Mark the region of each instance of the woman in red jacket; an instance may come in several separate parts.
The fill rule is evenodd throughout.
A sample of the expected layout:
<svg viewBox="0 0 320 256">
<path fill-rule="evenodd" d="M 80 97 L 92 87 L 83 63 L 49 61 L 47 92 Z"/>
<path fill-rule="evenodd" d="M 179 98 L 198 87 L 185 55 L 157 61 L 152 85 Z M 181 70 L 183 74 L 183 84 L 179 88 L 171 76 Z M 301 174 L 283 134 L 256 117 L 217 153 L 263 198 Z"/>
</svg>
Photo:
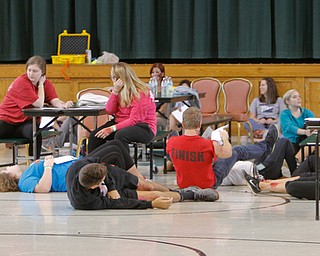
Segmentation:
<svg viewBox="0 0 320 256">
<path fill-rule="evenodd" d="M 154 100 L 154 96 L 150 93 L 149 86 L 138 78 L 135 73 L 127 63 L 120 62 L 113 65 L 111 69 L 111 79 L 113 83 L 113 88 L 112 93 L 106 105 L 106 112 L 110 115 L 114 115 L 114 119 L 99 127 L 90 134 L 89 141 L 89 152 L 90 152 L 107 141 L 115 139 L 120 140 L 129 151 L 128 143 L 135 142 L 147 143 L 152 140 L 156 133 L 156 127 L 157 123 L 156 116 L 156 108 Z"/>
</svg>

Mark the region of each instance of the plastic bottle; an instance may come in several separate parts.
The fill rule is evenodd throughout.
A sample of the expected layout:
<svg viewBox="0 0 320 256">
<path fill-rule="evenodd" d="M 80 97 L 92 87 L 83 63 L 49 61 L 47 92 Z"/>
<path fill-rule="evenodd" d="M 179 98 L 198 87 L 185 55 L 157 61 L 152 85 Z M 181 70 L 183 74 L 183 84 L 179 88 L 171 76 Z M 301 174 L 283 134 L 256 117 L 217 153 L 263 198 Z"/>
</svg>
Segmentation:
<svg viewBox="0 0 320 256">
<path fill-rule="evenodd" d="M 157 82 L 156 78 L 150 78 L 149 85 L 151 91 L 154 96 L 156 95 L 157 91 Z"/>
<path fill-rule="evenodd" d="M 166 96 L 167 94 L 167 77 L 163 78 L 163 79 L 161 83 L 161 96 Z"/>
<path fill-rule="evenodd" d="M 173 82 L 170 76 L 169 78 L 168 76 L 167 81 L 167 95 L 172 95 L 173 91 Z"/>
</svg>

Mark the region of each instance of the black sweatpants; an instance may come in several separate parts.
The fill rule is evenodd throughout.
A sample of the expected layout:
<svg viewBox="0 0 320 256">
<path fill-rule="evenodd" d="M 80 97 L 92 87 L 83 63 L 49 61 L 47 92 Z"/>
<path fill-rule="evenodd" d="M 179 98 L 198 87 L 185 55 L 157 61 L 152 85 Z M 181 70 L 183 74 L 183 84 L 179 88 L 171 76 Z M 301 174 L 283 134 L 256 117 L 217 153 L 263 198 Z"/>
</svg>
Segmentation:
<svg viewBox="0 0 320 256">
<path fill-rule="evenodd" d="M 113 141 L 108 141 L 94 150 L 90 153 L 87 155 L 93 157 L 98 157 L 100 158 L 102 162 L 115 165 L 125 170 L 127 170 L 131 168 L 134 164 L 132 159 L 129 153 L 121 142 L 117 140 L 111 140 Z"/>
<path fill-rule="evenodd" d="M 89 137 L 88 151 L 91 152 L 98 147 L 108 141 L 115 139 L 120 141 L 125 147 L 129 153 L 129 144 L 133 142 L 148 143 L 153 139 L 154 135 L 148 124 L 144 123 L 139 123 L 133 126 L 126 127 L 122 129 L 112 133 L 104 139 L 95 137 L 95 134 L 102 129 L 111 126 L 115 124 L 114 120 L 112 120 L 97 128 L 96 130 L 92 131 Z"/>
<path fill-rule="evenodd" d="M 1 139 L 10 138 L 25 138 L 30 140 L 29 147 L 28 151 L 30 156 L 33 156 L 33 137 L 32 120 L 28 120 L 25 122 L 18 124 L 11 124 L 0 120 L 0 137 Z M 40 156 L 42 142 L 42 138 L 41 133 L 37 136 L 36 144 L 37 142 L 37 153 L 36 158 L 37 160 Z M 38 126 L 37 129 L 39 128 Z"/>
<path fill-rule="evenodd" d="M 275 146 L 274 151 L 262 162 L 266 169 L 264 173 L 260 173 L 264 176 L 265 179 L 277 179 L 282 177 L 282 171 L 281 169 L 283 165 L 284 160 L 286 160 L 288 166 L 291 174 L 296 170 L 297 165 L 295 157 L 295 152 L 292 144 L 289 139 L 285 138 L 281 138 L 276 142 Z"/>
</svg>

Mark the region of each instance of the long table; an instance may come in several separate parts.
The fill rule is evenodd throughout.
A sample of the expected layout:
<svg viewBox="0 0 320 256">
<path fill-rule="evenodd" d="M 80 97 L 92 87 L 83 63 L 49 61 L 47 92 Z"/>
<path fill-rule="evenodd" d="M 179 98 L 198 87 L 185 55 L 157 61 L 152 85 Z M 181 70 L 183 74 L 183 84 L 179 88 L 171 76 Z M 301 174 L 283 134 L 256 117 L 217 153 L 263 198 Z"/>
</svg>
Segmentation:
<svg viewBox="0 0 320 256">
<path fill-rule="evenodd" d="M 157 106 L 156 110 L 159 114 L 167 119 L 169 118 L 163 113 L 159 111 L 162 105 L 166 103 L 170 103 L 183 102 L 186 106 L 190 107 L 190 105 L 186 102 L 192 100 L 196 97 L 194 95 L 188 94 L 181 94 L 179 95 L 177 94 L 161 95 L 161 93 L 155 95 L 155 102 L 158 103 Z M 204 97 L 206 93 L 199 93 L 199 98 L 200 98 Z"/>
<path fill-rule="evenodd" d="M 43 130 L 50 126 L 59 116 L 67 116 L 73 119 L 75 123 L 70 122 L 70 130 L 69 141 L 72 142 L 73 140 L 73 126 L 78 124 L 82 126 L 82 127 L 90 132 L 91 130 L 81 122 L 87 117 L 90 116 L 94 116 L 95 129 L 97 126 L 97 116 L 106 114 L 105 107 L 103 104 L 98 106 L 89 106 L 77 107 L 77 106 L 66 109 L 60 108 L 49 107 L 37 108 L 24 109 L 23 111 L 25 116 L 32 116 L 33 120 L 33 154 L 35 161 L 37 149 L 36 136 Z M 37 129 L 37 118 L 43 116 L 48 116 L 53 117 L 51 121 L 47 123 L 44 127 Z M 70 143 L 70 154 L 72 154 L 72 143 Z"/>
</svg>

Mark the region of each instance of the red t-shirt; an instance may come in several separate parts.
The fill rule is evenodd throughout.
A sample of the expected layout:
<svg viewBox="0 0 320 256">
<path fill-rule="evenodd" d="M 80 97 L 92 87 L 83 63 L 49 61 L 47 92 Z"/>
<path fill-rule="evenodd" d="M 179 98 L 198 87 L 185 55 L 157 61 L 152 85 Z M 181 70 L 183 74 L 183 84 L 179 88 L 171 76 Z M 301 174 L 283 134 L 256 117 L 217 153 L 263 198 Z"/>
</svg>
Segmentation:
<svg viewBox="0 0 320 256">
<path fill-rule="evenodd" d="M 27 121 L 25 120 L 33 118 L 24 116 L 22 109 L 33 108 L 32 102 L 33 104 L 38 98 L 38 87 L 33 85 L 28 78 L 26 74 L 24 74 L 15 79 L 8 89 L 7 93 L 0 107 L 0 120 L 13 124 L 21 123 Z M 51 100 L 58 97 L 52 83 L 47 79 L 44 84 L 45 96 L 45 102 L 50 104 Z"/>
<path fill-rule="evenodd" d="M 191 186 L 197 186 L 201 188 L 212 188 L 216 181 L 216 179 L 212 165 L 213 161 L 216 157 L 213 144 L 211 140 L 205 139 L 197 135 L 191 136 L 181 135 L 183 136 L 178 136 L 172 137 L 168 140 L 167 149 L 167 153 L 169 154 L 174 166 L 176 173 L 177 183 L 180 188 L 185 188 Z"/>
</svg>

